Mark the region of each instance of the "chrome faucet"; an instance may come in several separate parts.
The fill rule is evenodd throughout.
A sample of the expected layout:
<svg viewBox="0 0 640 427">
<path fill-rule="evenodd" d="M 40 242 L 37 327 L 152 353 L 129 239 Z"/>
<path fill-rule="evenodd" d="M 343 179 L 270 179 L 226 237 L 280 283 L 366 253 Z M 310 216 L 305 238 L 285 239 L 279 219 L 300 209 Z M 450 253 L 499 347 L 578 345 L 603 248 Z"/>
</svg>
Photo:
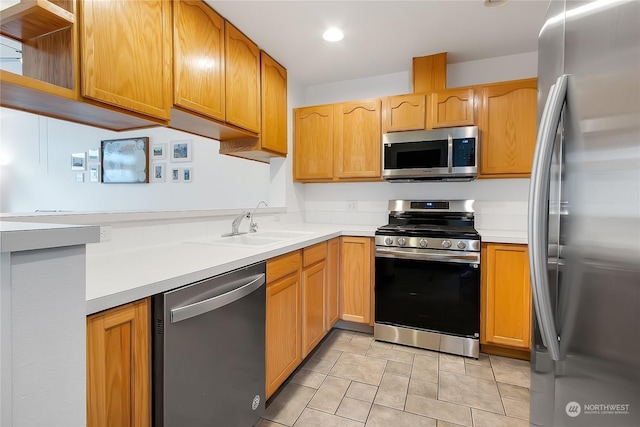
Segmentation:
<svg viewBox="0 0 640 427">
<path fill-rule="evenodd" d="M 246 234 L 246 232 L 239 232 L 239 227 L 241 223 L 244 218 L 251 218 L 251 215 L 249 211 L 243 211 L 241 214 L 234 218 L 233 222 L 232 223 L 232 232 L 230 233 L 226 233 L 221 236 L 222 237 L 237 235 L 242 234 Z"/>
<path fill-rule="evenodd" d="M 253 233 L 257 232 L 256 228 L 257 230 L 258 225 L 254 220 L 254 216 L 258 208 L 262 203 L 266 206 L 264 207 L 268 207 L 267 203 L 263 201 L 260 201 L 257 205 L 250 217 L 249 233 Z"/>
</svg>

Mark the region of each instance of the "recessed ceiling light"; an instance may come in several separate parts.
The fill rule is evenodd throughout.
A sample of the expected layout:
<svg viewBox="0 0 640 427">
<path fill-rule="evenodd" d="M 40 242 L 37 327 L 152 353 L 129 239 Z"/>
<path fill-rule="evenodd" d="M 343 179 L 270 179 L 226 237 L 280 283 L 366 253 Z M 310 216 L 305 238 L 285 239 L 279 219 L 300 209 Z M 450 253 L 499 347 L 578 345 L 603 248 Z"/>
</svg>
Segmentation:
<svg viewBox="0 0 640 427">
<path fill-rule="evenodd" d="M 500 6 L 505 4 L 510 0 L 485 0 L 483 4 L 487 7 L 493 7 Z"/>
<path fill-rule="evenodd" d="M 326 41 L 335 42 L 342 40 L 344 36 L 343 32 L 337 28 L 333 27 L 327 30 L 323 35 L 323 37 Z"/>
</svg>

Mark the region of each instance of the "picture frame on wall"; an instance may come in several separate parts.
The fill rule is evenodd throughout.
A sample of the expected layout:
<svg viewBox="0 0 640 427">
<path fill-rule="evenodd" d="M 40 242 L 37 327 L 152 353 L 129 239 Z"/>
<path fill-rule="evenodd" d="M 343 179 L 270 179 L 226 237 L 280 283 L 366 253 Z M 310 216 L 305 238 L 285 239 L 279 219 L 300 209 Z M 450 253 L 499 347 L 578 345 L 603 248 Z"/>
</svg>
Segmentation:
<svg viewBox="0 0 640 427">
<path fill-rule="evenodd" d="M 188 183 L 192 182 L 192 175 L 193 177 L 192 168 L 190 167 L 186 168 L 183 168 L 182 173 L 183 178 L 183 182 Z"/>
<path fill-rule="evenodd" d="M 89 167 L 90 175 L 90 182 L 99 182 L 100 180 L 99 175 L 100 177 L 100 169 L 99 165 L 92 165 Z"/>
<path fill-rule="evenodd" d="M 88 152 L 88 162 L 91 163 L 95 163 L 99 161 L 100 150 L 98 149 L 89 149 Z"/>
<path fill-rule="evenodd" d="M 181 169 L 179 168 L 172 168 L 171 171 L 171 178 L 172 182 L 181 182 L 182 175 L 181 173 Z"/>
<path fill-rule="evenodd" d="M 152 166 L 152 170 L 151 181 L 154 182 L 164 182 L 165 180 L 165 176 L 166 164 L 164 163 L 154 163 Z"/>
<path fill-rule="evenodd" d="M 172 162 L 190 162 L 192 159 L 192 140 L 182 140 L 180 141 L 171 141 L 171 149 L 170 153 Z"/>
<path fill-rule="evenodd" d="M 86 154 L 87 153 L 84 152 L 80 153 L 73 153 L 71 156 L 71 169 L 77 171 L 82 171 L 86 170 Z"/>
<path fill-rule="evenodd" d="M 166 151 L 167 145 L 165 144 L 154 144 L 152 147 L 151 156 L 152 160 L 162 160 L 166 159 Z"/>
<path fill-rule="evenodd" d="M 106 183 L 149 183 L 149 137 L 137 137 L 131 138 L 101 141 L 101 182 Z"/>
</svg>

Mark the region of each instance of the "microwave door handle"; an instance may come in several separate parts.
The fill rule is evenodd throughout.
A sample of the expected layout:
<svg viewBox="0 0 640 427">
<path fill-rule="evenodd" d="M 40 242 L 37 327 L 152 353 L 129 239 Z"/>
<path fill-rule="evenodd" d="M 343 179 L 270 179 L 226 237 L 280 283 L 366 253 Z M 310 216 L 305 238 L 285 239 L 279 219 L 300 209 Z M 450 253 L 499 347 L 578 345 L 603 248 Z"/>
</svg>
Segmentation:
<svg viewBox="0 0 640 427">
<path fill-rule="evenodd" d="M 547 206 L 550 181 L 550 168 L 556 136 L 567 91 L 568 75 L 561 75 L 550 89 L 540 121 L 537 137 L 531 176 L 529 199 L 528 233 L 530 272 L 534 305 L 543 343 L 547 348 L 552 360 L 560 361 L 559 340 L 554 320 L 553 309 L 551 302 L 547 268 L 548 264 L 547 253 L 548 239 L 547 216 Z"/>
<path fill-rule="evenodd" d="M 453 165 L 453 136 L 450 132 L 448 135 L 448 157 L 447 161 L 448 167 L 448 172 L 450 173 L 454 172 L 452 171 Z"/>
</svg>

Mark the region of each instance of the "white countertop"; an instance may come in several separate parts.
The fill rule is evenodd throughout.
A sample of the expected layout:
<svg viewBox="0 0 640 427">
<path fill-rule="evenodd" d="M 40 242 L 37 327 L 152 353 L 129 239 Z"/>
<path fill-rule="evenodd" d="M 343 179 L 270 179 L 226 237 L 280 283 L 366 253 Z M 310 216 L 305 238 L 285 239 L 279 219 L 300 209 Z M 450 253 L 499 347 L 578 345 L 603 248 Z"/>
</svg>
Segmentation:
<svg viewBox="0 0 640 427">
<path fill-rule="evenodd" d="M 99 238 L 100 230 L 98 226 L 53 224 L 43 223 L 0 221 L 0 252 L 12 252 L 78 245 L 82 244 L 99 242 Z"/>
<path fill-rule="evenodd" d="M 528 242 L 528 236 L 526 231 L 504 230 L 496 230 L 480 229 L 476 228 L 481 237 L 481 241 L 484 243 L 501 243 L 522 244 L 526 245 Z"/>
<path fill-rule="evenodd" d="M 374 237 L 376 226 L 317 224 L 288 224 L 282 231 L 297 231 L 306 233 L 300 237 L 260 247 L 238 246 L 226 246 L 202 243 L 184 242 L 141 248 L 140 249 L 87 256 L 87 273 L 86 306 L 87 314 L 91 314 L 214 276 L 321 242 L 342 235 Z M 275 231 L 275 229 L 261 231 Z M 211 236 L 212 239 L 220 236 Z"/>
</svg>

